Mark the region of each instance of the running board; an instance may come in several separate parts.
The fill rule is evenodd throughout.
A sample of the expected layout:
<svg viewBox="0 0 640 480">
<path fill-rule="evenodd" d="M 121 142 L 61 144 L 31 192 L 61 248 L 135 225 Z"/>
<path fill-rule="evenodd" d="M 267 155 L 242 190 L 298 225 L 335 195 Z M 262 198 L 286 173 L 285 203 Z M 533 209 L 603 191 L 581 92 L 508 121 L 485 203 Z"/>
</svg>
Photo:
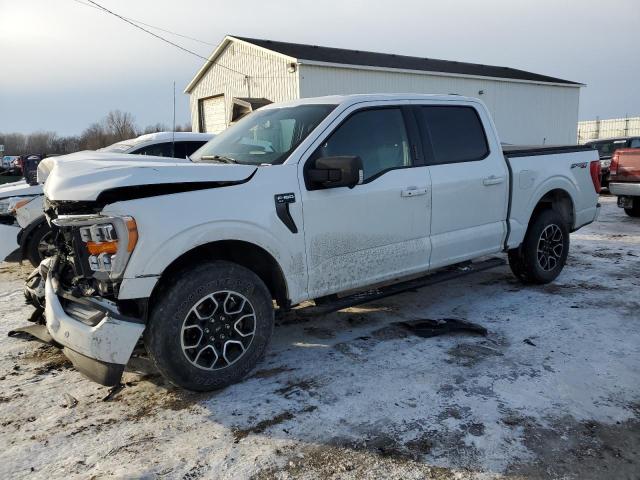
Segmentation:
<svg viewBox="0 0 640 480">
<path fill-rule="evenodd" d="M 326 297 L 316 300 L 316 306 L 303 307 L 290 311 L 300 316 L 312 316 L 325 314 L 366 303 L 404 292 L 447 281 L 464 276 L 505 265 L 506 261 L 501 258 L 491 258 L 480 262 L 466 262 L 454 265 L 428 275 L 415 279 L 398 283 L 361 292 L 344 297 Z"/>
</svg>

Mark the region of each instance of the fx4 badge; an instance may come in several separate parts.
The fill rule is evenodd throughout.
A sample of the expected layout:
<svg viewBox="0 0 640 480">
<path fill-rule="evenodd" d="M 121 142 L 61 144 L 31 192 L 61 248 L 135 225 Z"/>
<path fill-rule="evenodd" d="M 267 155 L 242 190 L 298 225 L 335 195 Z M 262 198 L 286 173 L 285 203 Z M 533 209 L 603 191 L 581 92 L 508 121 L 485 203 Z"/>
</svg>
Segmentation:
<svg viewBox="0 0 640 480">
<path fill-rule="evenodd" d="M 586 168 L 587 166 L 587 162 L 582 162 L 580 163 L 575 163 L 571 165 L 572 170 L 574 168 L 580 167 L 578 168 Z"/>
</svg>

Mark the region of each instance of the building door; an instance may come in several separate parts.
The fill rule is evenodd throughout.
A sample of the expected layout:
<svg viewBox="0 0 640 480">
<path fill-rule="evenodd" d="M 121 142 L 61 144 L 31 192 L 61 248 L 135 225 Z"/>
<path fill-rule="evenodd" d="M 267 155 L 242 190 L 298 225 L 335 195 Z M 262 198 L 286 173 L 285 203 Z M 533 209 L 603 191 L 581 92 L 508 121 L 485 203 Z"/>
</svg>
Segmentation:
<svg viewBox="0 0 640 480">
<path fill-rule="evenodd" d="M 218 96 L 201 99 L 199 101 L 200 132 L 205 133 L 212 133 L 216 134 L 221 132 L 227 127 L 226 122 L 225 99 L 224 95 L 218 95 Z"/>
</svg>

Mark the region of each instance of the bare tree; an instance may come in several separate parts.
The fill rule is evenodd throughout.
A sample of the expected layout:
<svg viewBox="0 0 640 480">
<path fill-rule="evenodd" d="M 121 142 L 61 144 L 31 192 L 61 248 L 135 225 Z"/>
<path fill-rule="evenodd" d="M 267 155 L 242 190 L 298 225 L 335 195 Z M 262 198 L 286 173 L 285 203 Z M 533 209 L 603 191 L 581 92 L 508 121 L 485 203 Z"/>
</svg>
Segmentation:
<svg viewBox="0 0 640 480">
<path fill-rule="evenodd" d="M 105 119 L 105 124 L 109 133 L 113 136 L 112 140 L 115 142 L 132 138 L 137 136 L 136 128 L 133 115 L 128 112 L 123 112 L 119 110 L 112 110 L 107 115 Z"/>
<path fill-rule="evenodd" d="M 26 145 L 26 135 L 19 133 L 13 133 L 1 134 L 0 132 L 0 144 L 3 144 L 5 147 L 5 155 L 19 155 L 25 153 Z"/>
<path fill-rule="evenodd" d="M 79 145 L 82 150 L 95 150 L 106 146 L 110 143 L 111 137 L 104 127 L 101 123 L 95 122 L 81 133 Z"/>
<path fill-rule="evenodd" d="M 160 132 L 166 131 L 170 131 L 170 130 L 166 125 L 166 124 L 158 122 L 154 125 L 149 125 L 144 129 L 143 133 L 146 134 Z"/>
<path fill-rule="evenodd" d="M 25 148 L 25 153 L 30 153 L 45 154 L 51 152 L 53 149 L 53 143 L 57 136 L 56 132 L 44 131 L 38 131 L 40 132 L 35 132 L 27 136 Z"/>
</svg>

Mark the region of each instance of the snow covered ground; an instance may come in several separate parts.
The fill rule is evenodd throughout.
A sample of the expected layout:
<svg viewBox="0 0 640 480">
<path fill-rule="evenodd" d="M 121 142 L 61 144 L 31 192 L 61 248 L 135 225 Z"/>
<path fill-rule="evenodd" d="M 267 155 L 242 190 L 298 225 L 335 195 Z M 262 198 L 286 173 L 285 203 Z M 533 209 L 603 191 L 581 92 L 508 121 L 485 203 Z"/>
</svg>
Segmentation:
<svg viewBox="0 0 640 480">
<path fill-rule="evenodd" d="M 105 402 L 108 389 L 85 380 L 54 348 L 6 336 L 9 329 L 24 325 L 32 309 L 23 305 L 21 280 L 31 269 L 4 263 L 0 268 L 0 478 L 101 478 L 106 477 L 185 478 L 425 478 L 448 479 L 487 478 L 637 478 L 640 471 L 640 220 L 629 218 L 606 196 L 600 221 L 573 234 L 569 263 L 557 281 L 544 287 L 522 287 L 504 267 L 311 320 L 286 322 L 275 329 L 273 345 L 264 361 L 246 381 L 213 394 L 195 394 L 174 389 L 155 374 L 126 373 L 124 389 Z M 459 334 L 423 339 L 395 326 L 394 322 L 424 318 L 452 318 L 474 321 L 488 327 L 488 337 Z"/>
</svg>

